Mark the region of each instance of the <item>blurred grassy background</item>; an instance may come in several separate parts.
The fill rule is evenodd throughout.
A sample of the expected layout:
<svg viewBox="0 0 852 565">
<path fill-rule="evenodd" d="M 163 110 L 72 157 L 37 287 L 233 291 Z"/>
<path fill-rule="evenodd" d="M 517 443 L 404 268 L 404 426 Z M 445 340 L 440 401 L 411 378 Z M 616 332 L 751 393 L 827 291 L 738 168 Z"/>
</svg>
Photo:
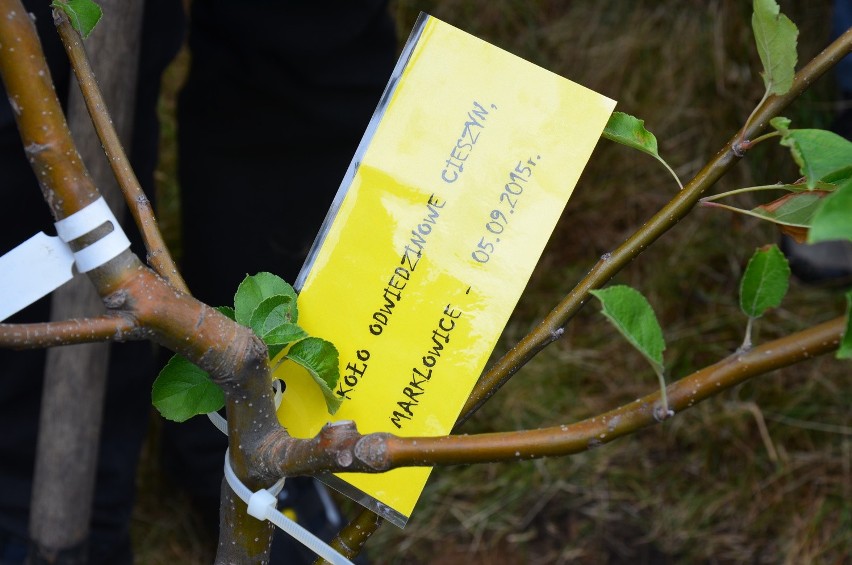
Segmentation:
<svg viewBox="0 0 852 565">
<path fill-rule="evenodd" d="M 849 366 L 827 356 L 762 377 L 694 408 L 665 424 L 580 456 L 523 463 L 436 469 L 406 530 L 385 526 L 366 547 L 373 563 L 848 563 L 852 554 L 852 380 Z M 660 141 L 660 152 L 686 182 L 740 126 L 764 91 L 750 29 L 751 2 L 741 0 L 530 0 L 396 0 L 392 5 L 403 41 L 421 9 L 544 67 L 618 100 L 618 109 L 643 118 Z M 659 313 L 669 345 L 666 358 L 672 380 L 726 356 L 739 345 L 746 322 L 737 305 L 738 277 L 755 247 L 778 240 L 768 226 L 715 210 L 698 209 L 617 277 L 643 291 Z M 603 254 L 615 248 L 678 190 L 666 171 L 650 157 L 601 141 L 494 355 L 503 353 L 551 309 Z M 654 374 L 605 322 L 593 303 L 567 326 L 565 337 L 543 352 L 462 429 L 467 433 L 537 427 L 575 421 L 632 400 L 655 389 Z M 139 563 L 203 563 L 211 560 L 211 545 L 187 505 L 155 472 L 155 448 L 150 445 L 143 462 L 134 532 Z M 784 304 L 756 324 L 758 343 L 838 315 L 843 309 L 841 292 L 794 283 Z M 174 123 L 170 113 L 187 61 L 185 54 L 171 69 L 163 99 L 164 158 L 158 178 L 163 195 L 163 226 L 175 234 Z M 796 170 L 779 148 L 760 146 L 716 187 L 716 191 L 797 178 Z M 799 60 L 804 63 L 827 43 L 831 1 L 781 0 L 781 7 L 800 28 Z M 828 127 L 836 109 L 833 80 L 827 76 L 786 113 L 797 127 Z M 755 204 L 746 196 L 739 204 Z"/>
</svg>

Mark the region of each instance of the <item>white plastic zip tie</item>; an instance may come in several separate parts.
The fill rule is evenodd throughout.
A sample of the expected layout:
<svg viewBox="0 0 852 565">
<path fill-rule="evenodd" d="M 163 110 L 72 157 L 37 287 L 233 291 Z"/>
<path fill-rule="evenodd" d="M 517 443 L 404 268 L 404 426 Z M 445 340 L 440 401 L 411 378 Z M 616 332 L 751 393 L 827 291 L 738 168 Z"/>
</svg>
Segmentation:
<svg viewBox="0 0 852 565">
<path fill-rule="evenodd" d="M 229 451 L 226 451 L 224 469 L 226 480 L 236 495 L 248 505 L 248 514 L 260 520 L 268 520 L 325 560 L 336 565 L 354 565 L 348 560 L 326 543 L 296 522 L 287 517 L 276 509 L 277 496 L 273 494 L 272 489 L 262 489 L 253 493 L 237 478 L 231 467 Z M 273 489 L 283 484 L 283 479 L 276 483 Z"/>
<path fill-rule="evenodd" d="M 207 413 L 207 417 L 216 428 L 224 434 L 227 435 L 228 433 L 228 427 L 226 419 L 220 415 L 216 411 Z"/>
<path fill-rule="evenodd" d="M 248 505 L 248 514 L 260 520 L 268 520 L 331 564 L 352 565 L 352 563 L 323 541 L 301 525 L 287 517 L 276 509 L 277 497 L 285 483 L 285 478 L 281 478 L 269 489 L 265 489 L 252 493 L 235 475 L 230 465 L 229 449 L 225 455 L 225 477 L 232 490 Z M 211 412 L 206 414 L 216 428 L 227 435 L 228 431 L 227 420 L 216 412 Z M 283 393 L 280 380 L 275 380 L 272 385 L 274 390 L 274 404 L 276 408 L 280 405 Z M 333 511 L 333 515 L 340 523 L 340 516 L 330 503 L 321 497 L 327 512 L 329 504 Z M 320 495 L 328 494 L 320 491 Z"/>
<path fill-rule="evenodd" d="M 55 224 L 59 237 L 49 236 L 40 232 L 0 257 L 0 321 L 30 305 L 72 279 L 74 275 L 72 268 L 76 261 L 78 272 L 85 273 L 104 264 L 129 247 L 129 241 L 102 197 L 78 211 Z M 113 231 L 75 254 L 67 243 L 88 233 L 107 222 L 112 225 Z"/>
<path fill-rule="evenodd" d="M 101 197 L 77 212 L 55 223 L 58 236 L 67 243 L 72 241 L 108 222 L 112 225 L 113 231 L 74 254 L 75 261 L 79 272 L 84 273 L 99 267 L 114 258 L 130 246 L 130 242 L 103 197 Z"/>
<path fill-rule="evenodd" d="M 102 196 L 83 208 L 54 224 L 57 230 L 57 234 L 63 241 L 70 242 L 100 226 L 107 221 L 111 221 L 115 222 L 115 218 Z"/>
</svg>

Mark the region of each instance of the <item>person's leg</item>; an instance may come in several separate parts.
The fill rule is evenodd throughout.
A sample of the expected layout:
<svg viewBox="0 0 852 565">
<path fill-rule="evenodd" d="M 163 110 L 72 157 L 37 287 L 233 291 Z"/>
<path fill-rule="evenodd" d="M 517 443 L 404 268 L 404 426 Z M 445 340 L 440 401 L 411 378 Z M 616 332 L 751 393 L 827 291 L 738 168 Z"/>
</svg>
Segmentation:
<svg viewBox="0 0 852 565">
<path fill-rule="evenodd" d="M 135 474 L 140 449 L 148 425 L 150 412 L 150 390 L 154 370 L 150 343 L 114 344 L 111 352 L 98 464 L 89 547 L 90 563 L 109 565 L 131 562 L 129 526 L 135 490 Z M 45 357 L 45 351 L 11 351 L 0 348 L 0 425 L 7 433 L 0 434 L 0 563 L 22 562 L 27 545 L 27 532 Z M 140 65 L 135 124 L 130 159 L 146 191 L 152 196 L 158 137 L 156 110 L 161 74 L 180 46 L 184 23 L 181 5 L 170 0 L 147 0 Z M 4 91 L 0 96 L 0 189 L 13 205 L 0 207 L 0 255 L 41 230 L 51 234 L 55 232 L 49 212 L 25 156 Z M 63 102 L 68 88 L 69 66 L 51 18 L 49 2 L 31 1 L 24 4 L 34 15 L 58 94 Z M 49 320 L 49 297 L 10 318 L 9 322 L 43 322 Z M 126 227 L 135 251 L 144 257 L 145 253 L 135 229 Z"/>
<path fill-rule="evenodd" d="M 396 57 L 396 37 L 386 0 L 370 0 L 299 3 L 262 1 L 243 2 L 237 11 L 228 0 L 194 2 L 190 29 L 191 69 L 179 101 L 178 120 L 183 239 L 183 271 L 192 294 L 213 305 L 231 305 L 238 285 L 245 275 L 267 270 L 293 282 L 318 231 L 393 68 Z M 196 426 L 166 424 L 165 446 L 172 455 L 179 453 L 187 476 L 200 477 L 204 485 L 220 484 L 222 475 L 221 462 L 227 442 L 205 420 Z M 292 481 L 287 494 L 298 514 L 307 519 L 321 503 L 310 481 Z M 280 546 L 277 540 L 272 559 L 313 560 L 297 546 Z M 209 491 L 203 506 L 211 509 L 219 498 L 218 488 Z M 216 467 L 208 467 L 207 460 L 216 460 Z M 312 521 L 320 527 L 324 519 Z"/>
<path fill-rule="evenodd" d="M 292 2 L 248 2 L 235 11 L 230 2 L 222 0 L 194 3 L 190 37 L 193 64 L 179 104 L 179 154 L 184 245 L 183 268 L 193 294 L 213 304 L 229 305 L 242 277 L 265 269 L 293 281 L 317 232 L 391 72 L 395 59 L 395 32 L 384 1 Z"/>
</svg>

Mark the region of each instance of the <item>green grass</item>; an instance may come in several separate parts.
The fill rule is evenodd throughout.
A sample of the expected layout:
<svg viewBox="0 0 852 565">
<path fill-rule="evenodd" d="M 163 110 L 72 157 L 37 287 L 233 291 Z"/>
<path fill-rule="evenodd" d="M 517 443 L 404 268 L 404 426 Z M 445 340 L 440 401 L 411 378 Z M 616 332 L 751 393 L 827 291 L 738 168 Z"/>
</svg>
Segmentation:
<svg viewBox="0 0 852 565">
<path fill-rule="evenodd" d="M 367 547 L 373 563 L 843 563 L 852 556 L 852 380 L 849 366 L 828 356 L 766 375 L 697 406 L 664 424 L 598 449 L 571 457 L 525 462 L 436 469 L 405 531 L 385 525 Z M 403 39 L 420 9 L 619 101 L 618 109 L 641 117 L 660 140 L 660 152 L 686 182 L 734 133 L 763 93 L 749 25 L 750 1 L 628 1 L 397 0 L 393 6 Z M 616 278 L 645 292 L 660 317 L 669 346 L 665 356 L 671 380 L 729 355 L 741 342 L 746 322 L 737 305 L 738 278 L 755 247 L 778 239 L 770 227 L 716 210 L 697 209 Z M 501 354 L 537 323 L 601 256 L 623 241 L 678 190 L 666 171 L 650 157 L 601 141 L 494 355 Z M 615 334 L 591 302 L 567 327 L 564 337 L 533 360 L 462 429 L 466 433 L 536 427 L 577 421 L 654 391 L 657 382 L 646 362 Z M 844 306 L 839 292 L 794 283 L 783 305 L 756 322 L 756 343 L 838 315 Z M 785 152 L 761 146 L 713 189 L 718 191 L 796 178 Z M 800 61 L 804 62 L 826 43 L 830 2 L 781 1 L 782 8 L 800 28 Z M 161 509 L 174 524 L 163 529 L 155 509 L 136 521 L 137 541 L 171 556 L 178 530 L 193 522 L 183 503 Z M 833 83 L 826 77 L 786 113 L 796 124 L 825 128 L 832 116 Z M 168 488 L 142 477 L 141 508 Z M 209 553 L 162 559 L 185 563 L 209 561 Z"/>
</svg>

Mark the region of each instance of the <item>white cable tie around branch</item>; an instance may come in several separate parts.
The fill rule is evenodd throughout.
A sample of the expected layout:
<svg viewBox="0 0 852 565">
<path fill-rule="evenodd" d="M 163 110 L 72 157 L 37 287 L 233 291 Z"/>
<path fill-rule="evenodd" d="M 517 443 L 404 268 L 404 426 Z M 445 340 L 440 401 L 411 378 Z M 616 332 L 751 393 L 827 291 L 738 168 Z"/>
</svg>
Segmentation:
<svg viewBox="0 0 852 565">
<path fill-rule="evenodd" d="M 248 514 L 260 520 L 268 520 L 321 557 L 327 561 L 336 565 L 353 565 L 351 562 L 319 538 L 299 524 L 287 517 L 276 509 L 277 497 L 285 485 L 285 477 L 280 478 L 270 489 L 262 489 L 253 493 L 240 481 L 231 468 L 229 450 L 227 450 L 225 456 L 224 472 L 228 484 L 238 497 L 246 503 L 248 508 Z M 211 412 L 206 415 L 214 425 L 227 436 L 228 430 L 227 420 L 216 412 Z M 281 381 L 277 380 L 273 382 L 275 408 L 280 406 L 283 394 Z"/>
<path fill-rule="evenodd" d="M 105 223 L 110 223 L 114 230 L 84 248 L 74 253 L 75 262 L 80 273 L 85 273 L 103 265 L 131 246 L 119 223 L 104 199 L 100 197 L 82 209 L 55 223 L 58 235 L 64 242 L 68 243 L 96 229 Z"/>
<path fill-rule="evenodd" d="M 207 417 L 216 428 L 221 432 L 226 435 L 228 435 L 228 427 L 227 420 L 221 416 L 218 412 L 215 411 L 207 413 Z"/>
<path fill-rule="evenodd" d="M 248 514 L 260 520 L 268 520 L 308 548 L 320 557 L 335 565 L 353 565 L 351 562 L 322 540 L 296 522 L 287 517 L 276 509 L 277 496 L 273 493 L 275 488 L 283 485 L 283 480 L 279 480 L 271 489 L 262 489 L 254 493 L 244 485 L 235 474 L 231 468 L 229 451 L 226 451 L 224 468 L 226 481 L 237 496 L 248 505 Z"/>
<path fill-rule="evenodd" d="M 129 247 L 130 243 L 105 201 L 101 197 L 75 213 L 55 223 L 58 236 L 48 236 L 43 231 L 36 234 L 0 257 L 0 321 L 18 312 L 73 279 L 75 264 L 79 273 L 85 273 L 103 265 L 117 256 Z M 73 252 L 68 243 L 107 223 L 111 225 L 112 231 L 78 251 Z"/>
</svg>

